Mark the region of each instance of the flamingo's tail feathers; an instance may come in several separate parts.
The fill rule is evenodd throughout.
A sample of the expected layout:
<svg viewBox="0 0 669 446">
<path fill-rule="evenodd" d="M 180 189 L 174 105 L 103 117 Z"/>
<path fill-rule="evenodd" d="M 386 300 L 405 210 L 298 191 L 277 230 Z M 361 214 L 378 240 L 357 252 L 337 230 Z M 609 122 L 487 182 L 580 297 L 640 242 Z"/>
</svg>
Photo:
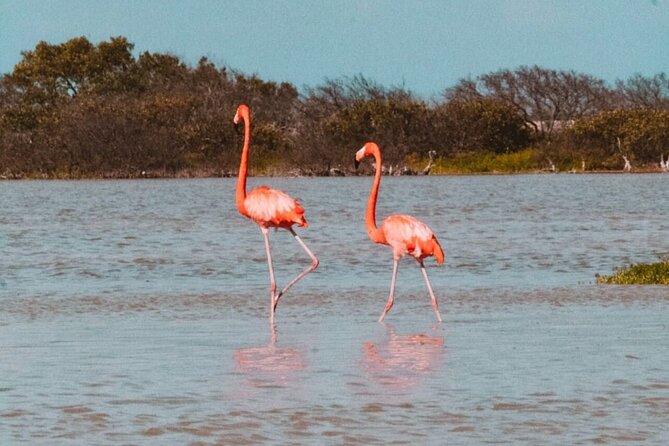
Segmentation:
<svg viewBox="0 0 669 446">
<path fill-rule="evenodd" d="M 442 265 L 444 261 L 444 254 L 443 250 L 438 241 L 435 236 L 435 238 L 433 238 L 434 245 L 434 249 L 433 253 L 437 261 L 438 265 Z"/>
</svg>

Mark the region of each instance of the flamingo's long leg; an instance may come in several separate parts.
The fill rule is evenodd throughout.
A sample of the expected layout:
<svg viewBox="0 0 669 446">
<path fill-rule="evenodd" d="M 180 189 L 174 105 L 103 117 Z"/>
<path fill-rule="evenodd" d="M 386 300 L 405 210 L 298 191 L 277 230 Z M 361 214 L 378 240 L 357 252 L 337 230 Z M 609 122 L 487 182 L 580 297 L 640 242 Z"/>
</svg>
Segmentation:
<svg viewBox="0 0 669 446">
<path fill-rule="evenodd" d="M 423 261 L 419 259 L 419 264 L 429 293 L 432 301 L 432 306 L 439 322 L 443 322 L 439 311 L 438 304 L 429 280 Z"/>
<path fill-rule="evenodd" d="M 378 321 L 378 322 L 382 322 L 388 312 L 392 308 L 394 301 L 394 296 L 396 281 L 397 274 L 399 262 L 399 258 L 393 258 L 393 270 L 389 297 L 386 304 L 384 309 Z"/>
<path fill-rule="evenodd" d="M 278 303 L 280 297 L 287 292 L 287 290 L 307 274 L 316 269 L 319 265 L 319 261 L 305 243 L 295 232 L 292 228 L 288 228 L 289 232 L 293 235 L 295 239 L 302 247 L 312 260 L 312 264 L 299 274 L 290 282 L 278 293 L 274 302 L 274 310 Z"/>
<path fill-rule="evenodd" d="M 276 304 L 278 297 L 275 296 L 276 290 L 276 285 L 273 268 L 272 261 L 270 245 L 269 240 L 269 229 L 265 227 L 261 227 L 261 229 L 264 239 L 266 253 L 270 277 L 270 317 L 271 321 L 273 321 Z"/>
</svg>

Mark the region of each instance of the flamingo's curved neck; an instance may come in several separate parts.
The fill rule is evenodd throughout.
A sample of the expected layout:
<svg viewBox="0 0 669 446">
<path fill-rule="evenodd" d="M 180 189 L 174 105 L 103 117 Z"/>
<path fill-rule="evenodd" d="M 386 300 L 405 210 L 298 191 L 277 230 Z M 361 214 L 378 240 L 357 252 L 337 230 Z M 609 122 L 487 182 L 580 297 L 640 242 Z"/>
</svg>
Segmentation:
<svg viewBox="0 0 669 446">
<path fill-rule="evenodd" d="M 375 211 L 376 207 L 382 172 L 382 161 L 380 152 L 376 146 L 373 150 L 373 155 L 375 159 L 376 171 L 368 202 L 368 205 L 366 211 L 366 228 L 371 240 L 377 243 L 385 243 L 385 238 L 382 232 L 377 228 Z"/>
<path fill-rule="evenodd" d="M 250 117 L 247 111 L 241 114 L 240 118 L 244 120 L 244 139 L 238 177 L 236 192 L 236 204 L 239 212 L 245 215 L 245 207 L 244 202 L 246 198 L 246 182 L 248 166 L 248 156 L 250 141 Z"/>
</svg>

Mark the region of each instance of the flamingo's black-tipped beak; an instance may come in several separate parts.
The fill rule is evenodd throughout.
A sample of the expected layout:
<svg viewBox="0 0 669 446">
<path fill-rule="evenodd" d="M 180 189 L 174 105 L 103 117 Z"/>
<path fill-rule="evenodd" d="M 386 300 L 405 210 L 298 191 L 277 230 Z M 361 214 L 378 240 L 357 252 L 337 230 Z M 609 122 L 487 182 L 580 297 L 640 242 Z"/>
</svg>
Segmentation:
<svg viewBox="0 0 669 446">
<path fill-rule="evenodd" d="M 236 132 L 239 133 L 240 125 L 240 120 L 239 110 L 235 115 L 233 119 L 233 124 Z"/>
<path fill-rule="evenodd" d="M 355 159 L 355 169 L 357 170 L 361 160 L 363 160 L 366 155 L 365 154 L 365 147 L 362 148 L 356 152 Z"/>
</svg>

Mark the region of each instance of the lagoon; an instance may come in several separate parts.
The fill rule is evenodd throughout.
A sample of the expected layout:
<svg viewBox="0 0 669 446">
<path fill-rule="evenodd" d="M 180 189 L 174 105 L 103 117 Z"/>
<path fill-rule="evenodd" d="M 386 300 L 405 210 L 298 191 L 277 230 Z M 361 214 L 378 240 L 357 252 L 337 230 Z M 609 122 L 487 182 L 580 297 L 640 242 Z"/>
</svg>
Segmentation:
<svg viewBox="0 0 669 446">
<path fill-rule="evenodd" d="M 377 214 L 410 213 L 427 223 L 438 236 L 447 256 L 444 267 L 426 262 L 445 322 L 436 324 L 419 270 L 409 258 L 400 263 L 396 301 L 384 324 L 375 323 L 387 297 L 392 265 L 390 249 L 370 242 L 364 229 L 364 209 L 371 182 L 369 177 L 325 178 L 250 178 L 250 188 L 265 183 L 301 200 L 310 228 L 297 230 L 321 261 L 321 266 L 282 297 L 275 326 L 267 324 L 268 280 L 261 231 L 237 214 L 234 204 L 235 179 L 96 181 L 0 181 L 0 272 L 0 444 L 532 444 L 663 444 L 669 433 L 669 288 L 658 286 L 620 287 L 595 285 L 595 275 L 629 263 L 654 261 L 669 254 L 669 175 L 564 175 L 423 177 L 383 177 Z M 271 233 L 278 286 L 309 264 L 309 260 L 285 230 Z"/>
</svg>

